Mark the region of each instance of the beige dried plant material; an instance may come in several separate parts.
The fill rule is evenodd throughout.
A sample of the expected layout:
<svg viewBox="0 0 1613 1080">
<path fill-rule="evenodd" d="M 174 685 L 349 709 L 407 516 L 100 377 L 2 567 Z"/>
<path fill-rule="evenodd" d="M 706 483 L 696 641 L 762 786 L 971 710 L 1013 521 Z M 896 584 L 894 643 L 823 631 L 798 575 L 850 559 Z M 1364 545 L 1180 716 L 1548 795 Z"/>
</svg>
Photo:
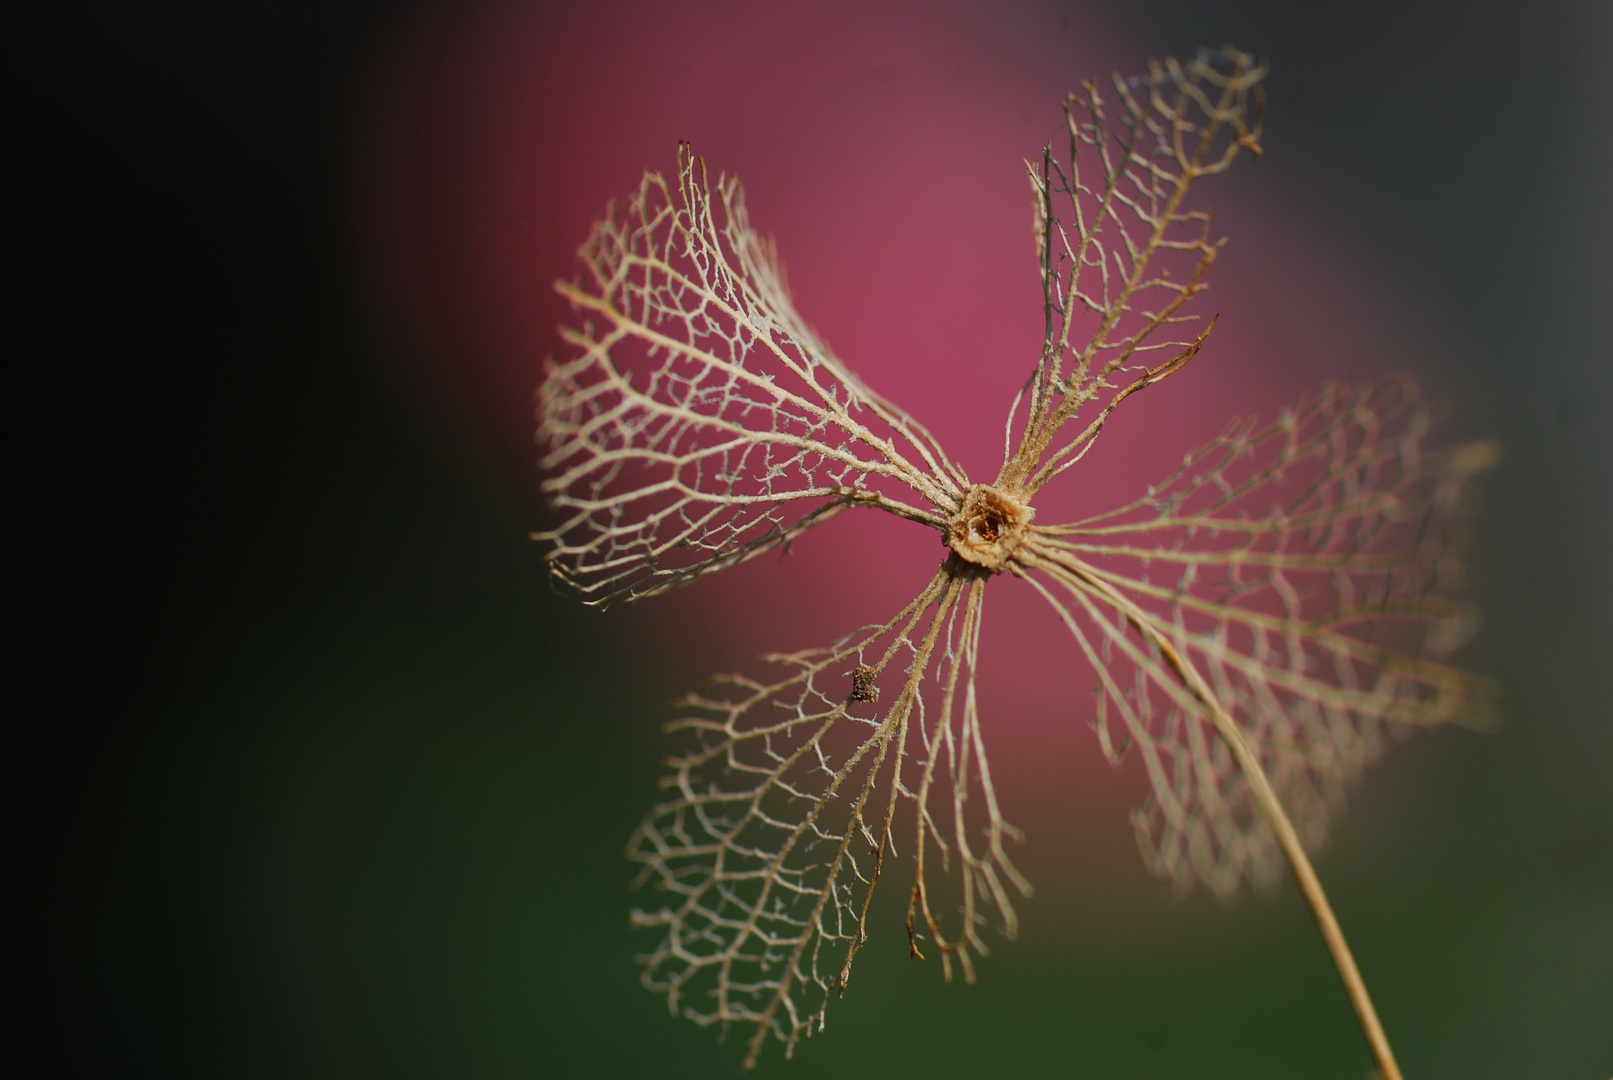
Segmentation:
<svg viewBox="0 0 1613 1080">
<path fill-rule="evenodd" d="M 1105 753 L 1141 757 L 1153 794 L 1133 819 L 1147 865 L 1185 889 L 1201 882 L 1222 897 L 1276 880 L 1285 854 L 1322 923 L 1385 1075 L 1399 1075 L 1302 847 L 1320 846 L 1354 779 L 1398 733 L 1423 725 L 1487 720 L 1494 689 L 1442 660 L 1477 624 L 1460 597 L 1456 536 L 1466 481 L 1495 462 L 1494 444 L 1427 449 L 1431 414 L 1406 376 L 1363 387 L 1331 386 L 1295 402 L 1267 427 L 1238 421 L 1131 505 L 1064 525 L 1036 520 L 1034 495 L 1085 455 L 1120 402 L 1191 362 L 1209 333 L 1186 308 L 1220 249 L 1189 189 L 1259 147 L 1264 65 L 1230 48 L 1070 95 L 1062 138 L 1028 165 L 1045 308 L 1044 350 L 1007 416 L 1003 465 L 989 485 L 971 480 L 917 421 L 864 386 L 794 312 L 773 244 L 751 228 L 737 181 L 708 184 L 703 163 L 682 147 L 673 184 L 653 172 L 598 224 L 580 252 L 583 276 L 557 286 L 579 314 L 539 393 L 544 486 L 560 522 L 542 535 L 555 578 L 593 605 L 647 598 L 790 542 L 818 522 L 857 506 L 881 510 L 937 530 L 953 552 L 919 595 L 890 619 L 822 648 L 767 657 L 771 677 L 720 676 L 681 702 L 664 792 L 628 845 L 650 892 L 632 920 L 657 938 L 642 960 L 644 983 L 696 1023 L 750 1028 L 748 1066 L 772 1033 L 791 1051 L 847 985 L 876 887 L 903 860 L 910 949 L 972 980 L 990 929 L 1014 937 L 1016 900 L 1031 892 L 1008 853 L 1017 834 L 998 810 L 974 682 L 987 586 L 1001 572 L 1025 579 L 1056 611 L 1098 680 L 1089 710 Z"/>
</svg>

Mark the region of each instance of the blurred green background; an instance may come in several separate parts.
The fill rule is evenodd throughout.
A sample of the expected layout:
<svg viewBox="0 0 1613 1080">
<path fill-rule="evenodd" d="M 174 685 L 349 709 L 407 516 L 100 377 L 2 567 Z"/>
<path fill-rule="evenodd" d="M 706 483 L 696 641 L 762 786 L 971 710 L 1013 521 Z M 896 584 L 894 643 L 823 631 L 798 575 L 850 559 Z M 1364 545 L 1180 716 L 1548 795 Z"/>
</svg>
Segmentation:
<svg viewBox="0 0 1613 1080">
<path fill-rule="evenodd" d="M 18 659 L 30 704 L 11 713 L 25 912 L 17 925 L 51 1072 L 175 1076 L 729 1076 L 742 1043 L 675 1021 L 636 982 L 623 845 L 653 792 L 667 701 L 691 681 L 654 616 L 587 613 L 551 595 L 527 531 L 542 520 L 529 460 L 489 467 L 423 427 L 389 384 L 355 301 L 342 139 L 356 70 L 405 9 L 390 4 L 61 4 L 27 14 L 8 37 L 14 194 L 9 210 L 23 386 L 12 400 L 27 528 L 14 590 L 29 643 Z M 1130 27 L 1160 53 L 1226 40 L 1280 59 L 1272 105 L 1310 154 L 1345 161 L 1369 206 L 1418 220 L 1471 348 L 1460 369 L 1465 429 L 1500 436 L 1508 459 L 1493 479 L 1474 575 L 1488 625 L 1464 660 L 1506 683 L 1508 724 L 1494 737 L 1447 731 L 1415 739 L 1376 769 L 1320 866 L 1409 1078 L 1558 1077 L 1603 1080 L 1613 1073 L 1613 598 L 1608 556 L 1613 472 L 1612 227 L 1613 25 L 1607 5 L 1195 4 L 1147 0 L 1126 7 Z M 774 1049 L 760 1067 L 769 1076 L 1362 1077 L 1369 1058 L 1313 926 L 1293 890 L 1224 911 L 1202 895 L 1178 903 L 1140 868 L 1124 821 L 1072 817 L 1026 849 L 1037 888 L 1019 942 L 996 949 L 976 987 L 949 986 L 898 948 L 868 947 L 849 995 L 789 1064 Z"/>
</svg>

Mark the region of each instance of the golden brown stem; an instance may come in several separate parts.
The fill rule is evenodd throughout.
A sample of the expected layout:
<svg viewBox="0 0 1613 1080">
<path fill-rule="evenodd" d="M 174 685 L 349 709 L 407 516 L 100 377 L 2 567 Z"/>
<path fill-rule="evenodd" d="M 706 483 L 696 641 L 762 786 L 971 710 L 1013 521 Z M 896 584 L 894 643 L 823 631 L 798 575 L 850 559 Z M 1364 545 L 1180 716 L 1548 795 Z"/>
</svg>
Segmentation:
<svg viewBox="0 0 1613 1080">
<path fill-rule="evenodd" d="M 1402 1080 L 1402 1076 L 1356 963 L 1316 873 L 1291 822 L 1254 754 L 1249 749 L 1231 718 L 1209 692 L 1195 669 L 1185 663 L 1158 634 L 1154 637 L 1177 671 L 1192 673 L 1185 679 L 1210 709 L 1214 726 L 1233 752 L 1258 807 L 1274 831 L 1334 961 L 1376 1061 L 1381 1080 Z"/>
<path fill-rule="evenodd" d="M 1316 873 L 1294 827 L 1276 795 L 1256 755 L 1250 750 L 1234 721 L 1198 671 L 1175 648 L 1171 641 L 1143 618 L 1136 606 L 1106 582 L 1075 570 L 1088 586 L 1100 591 L 1128 614 L 1134 626 L 1152 640 L 1173 670 L 1204 705 L 1217 732 L 1228 744 L 1249 786 L 1254 801 L 1275 834 L 1334 961 L 1373 1054 L 1381 1080 L 1402 1080 L 1402 1076 L 1356 963 Z"/>
</svg>

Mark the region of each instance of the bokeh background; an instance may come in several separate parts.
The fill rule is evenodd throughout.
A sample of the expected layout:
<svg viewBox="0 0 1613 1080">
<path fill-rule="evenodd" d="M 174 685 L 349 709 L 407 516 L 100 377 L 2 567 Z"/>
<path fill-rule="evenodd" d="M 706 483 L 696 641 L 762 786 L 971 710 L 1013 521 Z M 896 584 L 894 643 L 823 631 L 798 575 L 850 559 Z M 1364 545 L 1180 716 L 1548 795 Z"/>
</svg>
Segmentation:
<svg viewBox="0 0 1613 1080">
<path fill-rule="evenodd" d="M 22 504 L 15 612 L 26 636 L 12 736 L 20 946 L 55 1071 L 179 1076 L 729 1076 L 743 1042 L 675 1020 L 637 984 L 624 841 L 653 796 L 669 700 L 759 651 L 820 645 L 916 590 L 937 555 L 932 539 L 849 515 L 770 560 L 640 608 L 599 615 L 551 595 L 529 530 L 543 525 L 531 440 L 531 392 L 565 310 L 551 291 L 594 216 L 688 138 L 713 166 L 744 178 L 756 223 L 777 236 L 802 312 L 868 381 L 918 414 L 973 471 L 990 472 L 1002 409 L 1034 358 L 1040 323 L 1023 166 L 1059 124 L 1058 101 L 1077 79 L 1227 40 L 1272 60 L 1264 156 L 1214 188 L 1218 230 L 1233 237 L 1201 305 L 1223 319 L 1189 371 L 1134 401 L 1044 513 L 1098 509 L 1131 495 L 1235 414 L 1264 414 L 1309 385 L 1408 367 L 1454 408 L 1450 436 L 1497 435 L 1508 457 L 1490 481 L 1471 576 L 1488 621 L 1462 660 L 1506 683 L 1507 724 L 1497 735 L 1436 731 L 1400 746 L 1364 783 L 1319 865 L 1409 1077 L 1596 1077 L 1613 1074 L 1613 581 L 1613 355 L 1608 344 L 1613 22 L 1605 5 L 1054 3 L 654 4 L 63 4 L 22 17 L 9 39 L 15 395 Z M 1201 894 L 1181 901 L 1143 871 L 1125 820 L 1140 778 L 1102 763 L 1054 624 L 1010 587 L 988 607 L 985 685 L 995 769 L 1037 893 L 971 988 L 907 959 L 895 887 L 825 1035 L 760 1066 L 776 1076 L 1361 1077 L 1369 1060 L 1324 949 L 1292 887 L 1224 909 Z"/>
</svg>

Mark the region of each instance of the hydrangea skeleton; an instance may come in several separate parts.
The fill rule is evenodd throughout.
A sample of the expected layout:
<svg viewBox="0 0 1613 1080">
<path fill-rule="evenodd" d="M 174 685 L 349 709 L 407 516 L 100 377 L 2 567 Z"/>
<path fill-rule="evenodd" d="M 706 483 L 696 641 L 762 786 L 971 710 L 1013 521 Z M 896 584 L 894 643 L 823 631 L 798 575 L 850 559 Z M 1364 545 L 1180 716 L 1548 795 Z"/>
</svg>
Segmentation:
<svg viewBox="0 0 1613 1080">
<path fill-rule="evenodd" d="M 1185 889 L 1198 881 L 1223 896 L 1274 880 L 1287 860 L 1316 916 L 1385 1078 L 1399 1074 L 1365 988 L 1305 852 L 1322 841 L 1351 781 L 1401 729 L 1487 717 L 1493 688 L 1439 659 L 1470 636 L 1476 617 L 1460 600 L 1456 538 L 1464 485 L 1497 456 L 1488 442 L 1434 451 L 1424 446 L 1431 414 L 1404 375 L 1367 387 L 1331 386 L 1286 408 L 1271 426 L 1236 422 L 1135 503 L 1081 522 L 1038 523 L 1032 501 L 1041 488 L 1081 460 L 1121 402 L 1189 364 L 1214 325 L 1192 334 L 1187 308 L 1218 251 L 1207 212 L 1189 207 L 1191 186 L 1259 149 L 1265 66 L 1230 48 L 1072 94 L 1065 102 L 1067 145 L 1028 164 L 1045 313 L 1044 345 L 1033 373 L 1009 409 L 1001 470 L 989 485 L 972 481 L 920 423 L 861 383 L 795 313 L 772 242 L 752 230 L 736 180 L 708 184 L 703 163 L 681 146 L 675 183 L 651 172 L 625 203 L 612 206 L 581 249 L 582 277 L 557 284 L 581 323 L 561 330 L 572 357 L 550 363 L 539 396 L 544 485 L 559 523 L 541 535 L 555 578 L 590 604 L 642 600 L 790 543 L 815 523 L 866 505 L 935 528 L 950 552 L 924 589 L 888 622 L 863 628 L 826 648 L 769 656 L 772 679 L 722 675 L 683 701 L 671 728 L 684 742 L 628 851 L 660 898 L 633 916 L 661 937 L 643 960 L 645 984 L 698 1024 L 750 1025 L 749 1067 L 772 1032 L 790 1052 L 847 984 L 876 887 L 898 853 L 913 857 L 907 925 L 910 948 L 973 980 L 988 922 L 1014 936 L 1015 898 L 1031 892 L 1006 850 L 1016 832 L 1001 816 L 986 755 L 975 678 L 986 585 L 1004 571 L 1025 580 L 1051 604 L 1098 679 L 1094 724 L 1106 755 L 1140 754 L 1153 794 L 1133 820 L 1147 865 Z"/>
</svg>

